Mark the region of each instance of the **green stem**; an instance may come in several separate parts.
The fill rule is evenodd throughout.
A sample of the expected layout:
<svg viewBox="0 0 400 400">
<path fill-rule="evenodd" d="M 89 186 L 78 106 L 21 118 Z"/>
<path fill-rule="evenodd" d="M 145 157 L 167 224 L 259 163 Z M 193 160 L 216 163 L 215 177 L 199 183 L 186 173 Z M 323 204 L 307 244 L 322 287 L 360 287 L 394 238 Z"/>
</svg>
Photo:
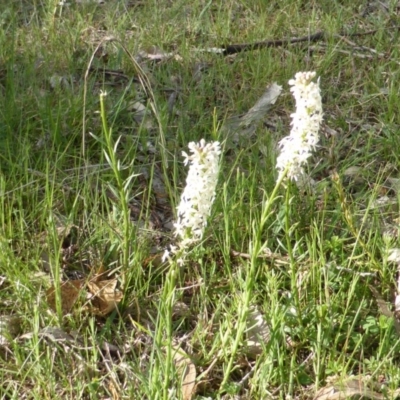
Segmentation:
<svg viewBox="0 0 400 400">
<path fill-rule="evenodd" d="M 160 331 L 164 331 L 164 335 L 159 335 L 158 338 L 160 339 L 162 347 L 166 347 L 166 359 L 160 360 L 165 366 L 164 374 L 163 393 L 163 400 L 169 400 L 170 396 L 169 397 L 168 389 L 170 386 L 172 374 L 173 354 L 173 345 L 172 341 L 173 337 L 173 331 L 172 320 L 173 308 L 175 301 L 175 293 L 177 281 L 177 277 L 179 273 L 179 268 L 175 260 L 180 256 L 177 256 L 171 265 L 171 267 L 166 276 L 166 281 L 164 286 L 162 299 L 163 303 L 162 309 L 164 318 L 161 318 L 159 327 Z"/>
<path fill-rule="evenodd" d="M 256 276 L 258 263 L 257 260 L 264 246 L 262 244 L 262 231 L 270 215 L 272 206 L 277 198 L 277 194 L 280 187 L 286 176 L 286 170 L 280 177 L 276 183 L 274 188 L 264 205 L 261 216 L 259 226 L 254 226 L 254 239 L 250 252 L 251 256 L 250 263 L 250 270 L 246 275 L 245 288 L 245 292 L 242 306 L 240 307 L 238 321 L 238 326 L 233 344 L 231 353 L 221 386 L 221 390 L 223 392 L 233 368 L 234 361 L 247 326 L 247 316 L 253 294 L 254 284 Z"/>
<path fill-rule="evenodd" d="M 289 186 L 286 191 L 285 202 L 285 231 L 286 245 L 288 254 L 290 261 L 290 265 L 291 291 L 293 298 L 295 308 L 297 311 L 296 315 L 299 321 L 299 326 L 301 326 L 301 320 L 299 312 L 300 308 L 300 304 L 298 291 L 297 284 L 297 273 L 296 262 L 293 253 L 290 232 L 291 228 L 290 215 L 290 188 L 291 184 L 289 181 Z"/>
<path fill-rule="evenodd" d="M 112 136 L 112 130 L 108 125 L 104 99 L 107 93 L 100 93 L 100 111 L 104 136 L 105 140 L 106 148 L 105 152 L 107 160 L 109 163 L 116 181 L 118 195 L 123 217 L 123 234 L 124 242 L 122 247 L 123 257 L 122 264 L 124 268 L 124 284 L 127 280 L 126 274 L 129 269 L 130 241 L 130 214 L 128 204 L 128 197 L 127 188 L 124 187 L 124 181 L 121 175 L 121 164 L 117 157 L 116 153 L 118 142 L 113 143 Z"/>
</svg>

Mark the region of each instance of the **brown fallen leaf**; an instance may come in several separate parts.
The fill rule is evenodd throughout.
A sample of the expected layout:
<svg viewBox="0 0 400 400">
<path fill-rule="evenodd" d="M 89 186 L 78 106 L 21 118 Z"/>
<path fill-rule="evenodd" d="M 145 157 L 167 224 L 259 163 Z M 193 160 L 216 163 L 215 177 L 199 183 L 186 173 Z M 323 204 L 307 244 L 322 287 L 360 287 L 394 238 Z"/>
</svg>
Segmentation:
<svg viewBox="0 0 400 400">
<path fill-rule="evenodd" d="M 195 366 L 191 360 L 187 353 L 180 348 L 173 348 L 174 354 L 173 354 L 176 370 L 178 374 L 181 378 L 182 386 L 181 391 L 183 400 L 191 400 L 195 394 L 196 382 L 196 370 Z"/>
<path fill-rule="evenodd" d="M 95 313 L 102 316 L 106 315 L 114 310 L 122 299 L 122 293 L 116 289 L 117 279 L 112 279 L 110 280 L 105 280 L 99 281 L 93 280 L 88 282 L 87 285 L 89 291 L 93 296 L 91 300 L 91 303 L 94 308 Z"/>
<path fill-rule="evenodd" d="M 82 278 L 81 280 L 72 280 L 61 283 L 60 288 L 60 294 L 62 311 L 63 315 L 70 313 L 72 309 L 80 295 L 85 282 Z M 54 286 L 46 291 L 46 295 L 47 301 L 50 307 L 54 311 L 56 311 L 56 290 Z"/>
</svg>

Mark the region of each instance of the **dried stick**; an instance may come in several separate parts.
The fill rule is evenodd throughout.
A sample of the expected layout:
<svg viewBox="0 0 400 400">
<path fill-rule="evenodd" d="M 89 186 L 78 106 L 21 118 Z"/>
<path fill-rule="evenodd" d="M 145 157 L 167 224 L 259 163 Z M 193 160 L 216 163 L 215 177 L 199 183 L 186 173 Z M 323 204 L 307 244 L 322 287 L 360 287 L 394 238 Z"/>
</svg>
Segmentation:
<svg viewBox="0 0 400 400">
<path fill-rule="evenodd" d="M 234 44 L 229 45 L 221 46 L 219 53 L 225 55 L 230 55 L 246 51 L 250 51 L 264 48 L 273 47 L 278 47 L 285 46 L 291 44 L 304 42 L 308 42 L 308 43 L 320 41 L 325 39 L 327 35 L 324 31 L 320 31 L 303 37 L 296 38 L 273 40 L 268 40 L 254 43 Z M 357 37 L 370 35 L 375 34 L 379 30 L 374 30 L 363 32 L 335 35 L 333 36 L 342 39 L 345 37 L 349 38 L 352 37 Z M 400 26 L 397 26 L 393 29 L 400 30 Z"/>
</svg>

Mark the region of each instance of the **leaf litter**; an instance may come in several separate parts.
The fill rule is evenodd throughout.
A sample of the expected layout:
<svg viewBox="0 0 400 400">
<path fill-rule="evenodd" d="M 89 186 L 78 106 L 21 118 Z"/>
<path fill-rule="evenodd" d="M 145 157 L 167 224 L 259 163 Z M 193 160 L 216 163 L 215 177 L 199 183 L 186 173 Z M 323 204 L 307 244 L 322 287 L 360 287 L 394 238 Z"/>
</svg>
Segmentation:
<svg viewBox="0 0 400 400">
<path fill-rule="evenodd" d="M 181 391 L 183 400 L 191 400 L 195 394 L 196 380 L 196 368 L 187 353 L 179 347 L 172 347 L 174 363 L 176 368 L 177 373 L 181 380 Z"/>
<path fill-rule="evenodd" d="M 248 313 L 247 320 L 247 325 L 248 327 L 246 332 L 247 338 L 245 345 L 246 352 L 249 358 L 256 358 L 256 356 L 261 354 L 263 350 L 268 343 L 270 339 L 270 329 L 264 317 L 254 306 Z"/>
<path fill-rule="evenodd" d="M 389 397 L 378 390 L 378 385 L 373 383 L 370 376 L 361 376 L 352 376 L 342 379 L 338 377 L 331 377 L 328 385 L 318 390 L 313 400 L 337 400 L 354 399 L 377 400 L 383 400 L 387 398 L 398 398 L 400 395 L 400 389 L 394 390 Z"/>
<path fill-rule="evenodd" d="M 116 278 L 109 280 L 98 281 L 96 280 L 87 282 L 87 287 L 89 291 L 93 297 L 90 299 L 94 312 L 99 315 L 104 316 L 110 313 L 117 308 L 118 304 L 122 299 L 122 292 L 116 289 L 116 287 L 118 282 Z"/>
<path fill-rule="evenodd" d="M 224 134 L 231 139 L 234 144 L 238 145 L 242 138 L 249 139 L 255 134 L 258 125 L 265 117 L 268 112 L 276 102 L 282 91 L 282 87 L 275 82 L 269 85 L 262 95 L 257 101 L 254 106 L 250 108 L 246 114 L 229 118 L 224 124 L 221 129 Z"/>
<path fill-rule="evenodd" d="M 82 295 L 85 282 L 83 278 L 82 280 L 72 280 L 64 282 L 60 285 L 59 291 L 59 295 L 61 306 L 61 310 L 63 315 L 69 314 L 72 310 L 79 297 Z M 57 312 L 56 302 L 57 304 L 57 289 L 54 285 L 46 291 L 46 296 L 48 304 L 53 311 Z"/>
<path fill-rule="evenodd" d="M 79 298 L 83 298 L 83 306 L 85 310 L 94 315 L 105 316 L 115 310 L 122 299 L 122 292 L 116 289 L 118 281 L 116 278 L 108 280 L 100 280 L 99 275 L 90 280 L 83 279 L 79 280 L 71 280 L 64 282 L 60 285 L 60 298 L 63 315 L 70 314 Z M 56 312 L 56 295 L 57 289 L 53 285 L 46 293 L 48 305 Z"/>
</svg>

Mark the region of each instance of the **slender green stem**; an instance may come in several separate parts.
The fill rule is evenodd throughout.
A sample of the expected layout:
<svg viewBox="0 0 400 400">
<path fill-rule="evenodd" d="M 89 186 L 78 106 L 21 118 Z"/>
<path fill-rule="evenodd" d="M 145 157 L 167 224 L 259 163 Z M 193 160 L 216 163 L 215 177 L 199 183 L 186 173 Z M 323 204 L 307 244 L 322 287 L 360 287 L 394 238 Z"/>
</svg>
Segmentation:
<svg viewBox="0 0 400 400">
<path fill-rule="evenodd" d="M 297 268 L 296 261 L 294 257 L 292 246 L 291 231 L 290 203 L 291 197 L 291 192 L 290 188 L 292 183 L 288 182 L 288 187 L 286 191 L 285 202 L 285 232 L 287 252 L 290 260 L 290 269 L 291 289 L 291 293 L 297 313 L 299 324 L 301 324 L 301 320 L 299 312 L 300 308 L 300 303 L 298 290 L 297 283 Z"/>
<path fill-rule="evenodd" d="M 123 258 L 122 263 L 124 267 L 125 282 L 127 279 L 126 274 L 129 268 L 129 258 L 131 246 L 130 245 L 130 231 L 131 227 L 130 218 L 130 214 L 128 204 L 128 188 L 123 179 L 121 173 L 121 165 L 120 161 L 117 157 L 117 150 L 119 139 L 114 143 L 112 137 L 112 130 L 108 125 L 104 99 L 106 95 L 103 91 L 100 95 L 100 109 L 103 131 L 106 146 L 105 153 L 106 158 L 113 172 L 116 181 L 116 185 L 123 218 L 123 239 L 122 254 Z"/>
<path fill-rule="evenodd" d="M 170 396 L 168 389 L 170 385 L 173 372 L 171 368 L 173 364 L 173 325 L 172 327 L 173 308 L 175 303 L 175 299 L 177 280 L 180 272 L 179 267 L 176 261 L 178 259 L 183 255 L 179 253 L 174 256 L 174 260 L 171 260 L 171 265 L 166 277 L 165 283 L 163 289 L 163 293 L 161 297 L 162 301 L 160 308 L 162 314 L 159 320 L 158 333 L 157 337 L 160 347 L 165 348 L 166 352 L 165 358 L 161 361 L 164 366 L 163 399 L 165 400 L 169 400 Z"/>
<path fill-rule="evenodd" d="M 259 225 L 253 225 L 253 241 L 250 245 L 250 252 L 251 256 L 250 263 L 250 268 L 246 276 L 244 297 L 243 298 L 243 302 L 240 307 L 238 319 L 238 326 L 233 344 L 232 349 L 221 386 L 221 391 L 224 391 L 226 385 L 232 371 L 234 361 L 247 326 L 246 321 L 253 293 L 254 285 L 257 272 L 258 258 L 263 248 L 262 241 L 262 231 L 270 215 L 273 204 L 278 197 L 277 193 L 287 174 L 283 173 L 276 183 L 271 195 L 269 196 L 264 204 Z"/>
</svg>

